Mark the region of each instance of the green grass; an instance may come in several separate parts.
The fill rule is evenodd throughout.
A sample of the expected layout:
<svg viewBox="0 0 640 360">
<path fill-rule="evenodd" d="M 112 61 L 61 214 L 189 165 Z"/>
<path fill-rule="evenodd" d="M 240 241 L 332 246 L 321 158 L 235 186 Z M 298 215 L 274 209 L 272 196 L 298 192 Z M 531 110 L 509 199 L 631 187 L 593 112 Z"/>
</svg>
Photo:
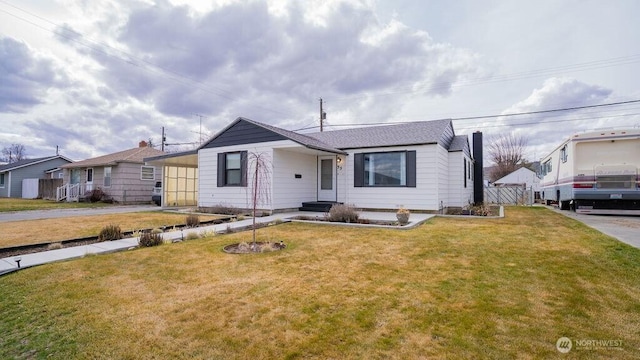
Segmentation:
<svg viewBox="0 0 640 360">
<path fill-rule="evenodd" d="M 112 204 L 100 203 L 69 202 L 57 202 L 52 200 L 32 199 L 1 198 L 0 198 L 0 212 L 36 210 L 64 209 L 71 208 L 92 208 L 109 206 L 113 206 Z"/>
<path fill-rule="evenodd" d="M 640 251 L 544 208 L 507 208 L 505 219 L 464 219 L 436 218 L 416 229 L 407 231 L 335 227 L 307 224 L 285 224 L 259 230 L 259 241 L 285 241 L 289 246 L 282 252 L 253 255 L 228 255 L 221 252 L 222 245 L 251 239 L 248 232 L 76 260 L 28 269 L 0 278 L 0 358 L 24 359 L 37 358 L 159 359 L 164 358 L 240 359 L 255 358 L 396 358 L 500 359 L 523 358 L 607 358 L 636 359 L 640 351 Z M 555 342 L 561 336 L 578 339 L 623 340 L 621 349 L 575 349 L 567 356 L 556 351 Z"/>
</svg>

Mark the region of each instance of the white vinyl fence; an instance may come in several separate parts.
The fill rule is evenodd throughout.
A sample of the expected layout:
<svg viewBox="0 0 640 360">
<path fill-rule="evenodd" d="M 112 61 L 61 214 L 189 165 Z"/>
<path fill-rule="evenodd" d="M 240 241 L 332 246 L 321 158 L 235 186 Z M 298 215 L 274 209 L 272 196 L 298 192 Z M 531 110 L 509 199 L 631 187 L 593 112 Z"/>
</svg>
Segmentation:
<svg viewBox="0 0 640 360">
<path fill-rule="evenodd" d="M 517 186 L 503 186 L 499 187 L 484 187 L 484 199 L 485 203 L 489 203 L 507 205 L 532 205 L 534 201 L 534 192 L 531 187 Z"/>
</svg>

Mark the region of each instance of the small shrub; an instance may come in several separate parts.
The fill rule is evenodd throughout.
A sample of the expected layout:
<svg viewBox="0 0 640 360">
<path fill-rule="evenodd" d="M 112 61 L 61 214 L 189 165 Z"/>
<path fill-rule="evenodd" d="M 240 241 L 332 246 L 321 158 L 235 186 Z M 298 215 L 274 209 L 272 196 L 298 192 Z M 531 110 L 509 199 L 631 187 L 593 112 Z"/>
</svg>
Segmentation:
<svg viewBox="0 0 640 360">
<path fill-rule="evenodd" d="M 158 234 L 163 233 L 163 230 L 159 228 L 155 228 L 150 231 L 153 233 Z"/>
<path fill-rule="evenodd" d="M 481 204 L 483 205 L 479 205 L 471 207 L 470 210 L 473 215 L 480 216 L 487 216 L 492 215 L 492 210 L 490 206 L 485 204 Z"/>
<path fill-rule="evenodd" d="M 122 234 L 121 228 L 117 225 L 110 224 L 110 225 L 105 226 L 100 232 L 98 238 L 101 241 L 110 241 L 115 240 L 122 239 L 123 235 Z"/>
<path fill-rule="evenodd" d="M 195 240 L 200 238 L 200 235 L 196 232 L 189 232 L 186 237 L 186 240 Z"/>
<path fill-rule="evenodd" d="M 201 238 L 205 238 L 212 237 L 216 236 L 217 233 L 213 230 L 204 230 L 206 231 L 202 231 L 199 236 Z"/>
<path fill-rule="evenodd" d="M 53 250 L 62 249 L 63 247 L 61 242 L 54 242 L 56 243 L 51 243 L 47 246 L 47 250 Z"/>
<path fill-rule="evenodd" d="M 339 222 L 351 223 L 351 222 L 355 223 L 358 221 L 359 215 L 357 211 L 353 206 L 342 204 L 334 204 L 331 208 L 326 216 L 328 221 Z"/>
<path fill-rule="evenodd" d="M 105 196 L 106 195 L 103 190 L 99 189 L 94 189 L 90 191 L 86 194 L 86 198 L 92 203 L 98 202 L 102 200 Z"/>
<path fill-rule="evenodd" d="M 200 223 L 199 216 L 194 214 L 188 214 L 186 218 L 186 226 L 189 227 L 196 227 L 200 225 Z"/>
<path fill-rule="evenodd" d="M 147 247 L 157 246 L 162 244 L 163 243 L 163 239 L 161 234 L 159 233 L 149 232 L 145 232 L 140 235 L 139 242 L 140 246 Z"/>
<path fill-rule="evenodd" d="M 246 219 L 246 217 L 244 215 L 240 214 L 239 213 L 236 217 L 235 221 L 241 221 Z"/>
</svg>

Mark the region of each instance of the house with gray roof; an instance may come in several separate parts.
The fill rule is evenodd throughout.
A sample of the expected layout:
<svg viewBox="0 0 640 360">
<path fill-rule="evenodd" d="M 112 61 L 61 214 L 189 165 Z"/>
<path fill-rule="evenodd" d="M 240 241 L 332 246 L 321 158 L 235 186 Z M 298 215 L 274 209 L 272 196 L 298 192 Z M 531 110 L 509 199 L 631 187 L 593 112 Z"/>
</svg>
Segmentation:
<svg viewBox="0 0 640 360">
<path fill-rule="evenodd" d="M 162 179 L 162 168 L 145 164 L 143 158 L 164 155 L 164 152 L 150 147 L 145 141 L 141 141 L 137 147 L 76 162 L 62 166 L 64 183 L 57 191 L 57 201 L 77 201 L 95 189 L 100 189 L 115 202 L 126 204 L 143 203 L 150 203 L 156 182 Z"/>
<path fill-rule="evenodd" d="M 447 207 L 464 207 L 473 201 L 473 160 L 467 136 L 456 136 L 451 120 L 424 121 L 302 134 L 240 117 L 219 132 L 195 151 L 147 158 L 146 163 L 165 167 L 162 173 L 169 174 L 174 166 L 196 168 L 194 182 L 198 207 L 229 205 L 246 209 L 250 207 L 255 171 L 255 158 L 257 154 L 268 164 L 260 186 L 266 193 L 258 207 L 269 213 L 302 209 L 325 209 L 335 203 L 351 204 L 361 209 L 392 210 L 401 207 L 419 211 L 435 212 Z M 167 179 L 165 174 L 162 205 L 166 206 L 185 205 L 175 195 L 181 192 L 179 182 Z"/>
<path fill-rule="evenodd" d="M 0 166 L 0 197 L 23 198 L 21 197 L 34 198 L 39 196 L 37 182 L 41 179 L 57 179 L 61 173 L 61 166 L 72 162 L 73 161 L 59 154 L 54 156 L 44 157 L 22 160 Z M 25 182 L 33 181 L 35 184 L 35 196 L 26 193 L 34 194 L 34 191 L 30 190 L 23 193 L 23 186 Z"/>
</svg>

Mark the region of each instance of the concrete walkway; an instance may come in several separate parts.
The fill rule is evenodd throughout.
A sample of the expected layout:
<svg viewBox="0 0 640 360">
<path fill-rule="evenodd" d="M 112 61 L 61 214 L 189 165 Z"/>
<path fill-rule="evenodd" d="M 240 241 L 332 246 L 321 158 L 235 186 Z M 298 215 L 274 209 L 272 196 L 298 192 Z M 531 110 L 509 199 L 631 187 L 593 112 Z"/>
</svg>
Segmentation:
<svg viewBox="0 0 640 360">
<path fill-rule="evenodd" d="M 53 262 L 83 257 L 92 254 L 102 254 L 130 249 L 138 246 L 138 238 L 127 238 L 125 239 L 102 242 L 92 244 L 28 254 L 0 259 L 0 275 L 18 270 L 18 259 L 21 269 Z M 183 230 L 171 231 L 162 233 L 163 239 L 166 241 L 185 240 L 190 233 L 223 232 L 229 229 L 242 229 L 252 226 L 252 218 L 244 220 Z M 317 216 L 322 217 L 325 213 L 305 212 L 291 212 L 256 218 L 256 223 L 266 224 L 278 221 L 289 221 L 293 218 L 300 216 L 312 217 Z M 374 225 L 350 224 L 352 226 L 365 226 L 402 229 L 409 229 L 417 226 L 435 215 L 431 214 L 411 214 L 409 224 L 402 227 Z M 383 212 L 361 212 L 360 217 L 364 219 L 390 221 L 396 221 L 395 213 Z"/>
</svg>

